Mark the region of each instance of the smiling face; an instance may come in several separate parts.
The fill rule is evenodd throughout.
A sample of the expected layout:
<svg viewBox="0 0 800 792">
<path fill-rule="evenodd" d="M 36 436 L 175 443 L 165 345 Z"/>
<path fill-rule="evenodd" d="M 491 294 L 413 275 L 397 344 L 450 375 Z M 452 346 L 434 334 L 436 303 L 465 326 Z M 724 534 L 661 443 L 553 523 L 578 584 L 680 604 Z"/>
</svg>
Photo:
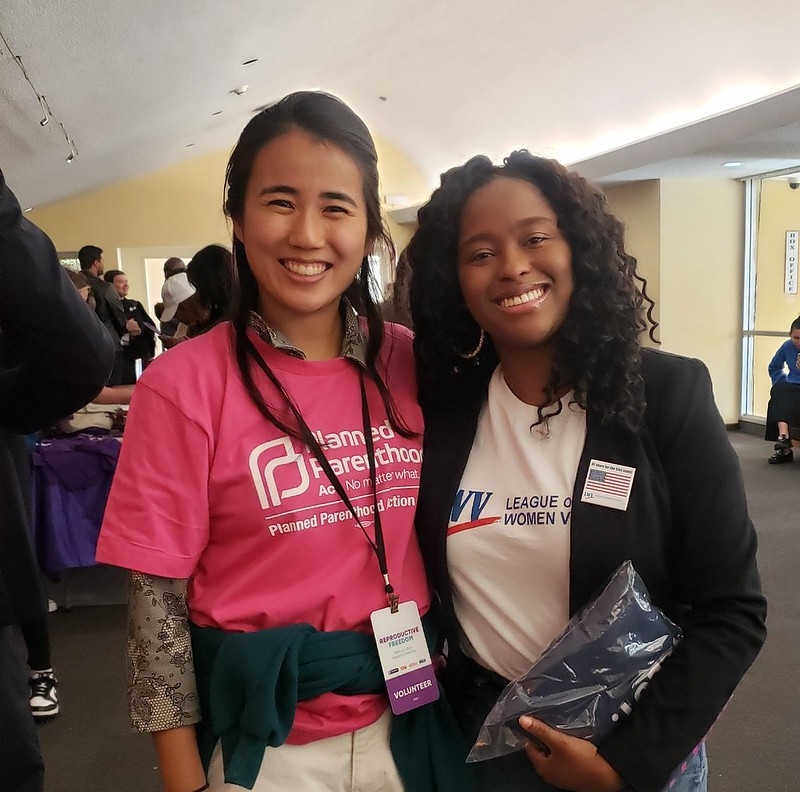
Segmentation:
<svg viewBox="0 0 800 792">
<path fill-rule="evenodd" d="M 267 143 L 255 158 L 247 185 L 241 216 L 234 218 L 234 232 L 244 246 L 249 264 L 258 286 L 258 309 L 267 322 L 291 338 L 291 327 L 309 317 L 337 313 L 341 295 L 352 284 L 371 245 L 367 238 L 367 217 L 361 172 L 353 159 L 336 145 L 313 137 L 298 129 L 293 129 Z"/>
<path fill-rule="evenodd" d="M 116 275 L 113 280 L 113 285 L 118 294 L 122 298 L 126 298 L 129 291 L 129 285 L 127 277 L 124 275 Z"/>
<path fill-rule="evenodd" d="M 466 304 L 473 318 L 491 337 L 501 359 L 524 350 L 549 350 L 553 337 L 565 319 L 573 290 L 572 259 L 570 247 L 559 228 L 557 215 L 538 189 L 523 179 L 499 176 L 474 192 L 465 203 L 460 222 L 458 250 L 458 268 L 459 280 Z"/>
</svg>

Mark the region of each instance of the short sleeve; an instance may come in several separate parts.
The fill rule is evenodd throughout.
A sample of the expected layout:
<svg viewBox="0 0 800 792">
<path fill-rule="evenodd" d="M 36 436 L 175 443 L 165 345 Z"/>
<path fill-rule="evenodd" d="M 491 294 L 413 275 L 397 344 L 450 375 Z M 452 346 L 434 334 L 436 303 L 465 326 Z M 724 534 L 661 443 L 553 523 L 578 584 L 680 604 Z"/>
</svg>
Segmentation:
<svg viewBox="0 0 800 792">
<path fill-rule="evenodd" d="M 173 578 L 190 578 L 208 540 L 209 526 L 208 483 L 212 449 L 211 439 L 205 429 L 165 396 L 140 381 L 134 391 L 121 450 L 98 542 L 96 557 L 98 562 L 119 566 L 152 575 Z"/>
</svg>

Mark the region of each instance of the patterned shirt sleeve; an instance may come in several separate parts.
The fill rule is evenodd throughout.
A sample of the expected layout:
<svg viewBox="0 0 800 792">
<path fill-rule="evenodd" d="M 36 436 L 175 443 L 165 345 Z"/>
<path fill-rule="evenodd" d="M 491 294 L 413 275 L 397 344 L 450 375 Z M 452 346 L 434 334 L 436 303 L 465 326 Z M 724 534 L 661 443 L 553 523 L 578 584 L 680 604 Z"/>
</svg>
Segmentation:
<svg viewBox="0 0 800 792">
<path fill-rule="evenodd" d="M 129 592 L 127 657 L 129 712 L 133 725 L 141 731 L 152 732 L 193 724 L 201 721 L 190 638 L 186 594 L 188 581 L 184 579 L 170 579 L 132 571 L 129 577 Z"/>
</svg>

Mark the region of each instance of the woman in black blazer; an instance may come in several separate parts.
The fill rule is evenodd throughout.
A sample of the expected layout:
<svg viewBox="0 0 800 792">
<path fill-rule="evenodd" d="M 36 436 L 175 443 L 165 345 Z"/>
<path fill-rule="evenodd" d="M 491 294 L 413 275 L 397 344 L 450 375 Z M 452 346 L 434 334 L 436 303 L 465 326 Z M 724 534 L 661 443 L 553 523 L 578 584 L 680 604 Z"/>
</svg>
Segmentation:
<svg viewBox="0 0 800 792">
<path fill-rule="evenodd" d="M 748 515 L 738 463 L 714 403 L 709 374 L 701 362 L 640 347 L 651 306 L 633 258 L 625 252 L 622 225 L 608 212 L 601 191 L 556 163 L 520 151 L 497 166 L 479 156 L 443 175 L 441 186 L 419 213 L 419 228 L 407 249 L 420 395 L 427 420 L 417 525 L 429 573 L 441 600 L 449 646 L 448 687 L 466 736 L 472 740 L 507 679 L 520 675 L 621 563 L 630 558 L 648 587 L 653 602 L 682 627 L 684 638 L 632 711 L 598 747 L 534 721 L 525 729 L 547 745 L 475 765 L 480 788 L 491 792 L 565 789 L 587 792 L 705 791 L 704 737 L 764 642 L 766 608 L 756 565 L 756 536 Z"/>
</svg>

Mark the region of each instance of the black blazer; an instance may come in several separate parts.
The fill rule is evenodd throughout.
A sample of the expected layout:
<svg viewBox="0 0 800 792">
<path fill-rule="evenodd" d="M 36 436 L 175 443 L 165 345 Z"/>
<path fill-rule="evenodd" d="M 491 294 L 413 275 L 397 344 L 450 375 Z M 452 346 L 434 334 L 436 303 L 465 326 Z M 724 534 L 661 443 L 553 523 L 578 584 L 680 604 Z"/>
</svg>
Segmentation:
<svg viewBox="0 0 800 792">
<path fill-rule="evenodd" d="M 28 534 L 25 439 L 12 433 L 30 433 L 47 426 L 89 402 L 105 385 L 114 359 L 112 341 L 63 271 L 51 241 L 43 232 L 23 217 L 19 204 L 0 173 L 0 429 L 0 473 L 0 626 L 46 614 Z"/>
<path fill-rule="evenodd" d="M 661 791 L 672 771 L 706 734 L 765 640 L 766 605 L 756 565 L 756 536 L 748 515 L 739 465 L 715 405 L 708 373 L 702 362 L 651 350 L 641 351 L 647 398 L 646 427 L 638 435 L 602 426 L 594 413 L 588 411 L 586 438 L 573 489 L 570 572 L 570 615 L 586 603 L 622 561 L 630 559 L 645 582 L 654 603 L 683 628 L 685 639 L 655 677 L 633 711 L 599 747 L 599 751 L 637 792 Z M 454 401 L 427 407 L 417 529 L 428 573 L 441 602 L 450 651 L 448 667 L 457 681 L 462 662 L 446 556 L 446 534 L 451 506 L 470 452 L 487 383 Z M 591 458 L 637 468 L 628 507 L 625 512 L 579 501 Z"/>
</svg>

